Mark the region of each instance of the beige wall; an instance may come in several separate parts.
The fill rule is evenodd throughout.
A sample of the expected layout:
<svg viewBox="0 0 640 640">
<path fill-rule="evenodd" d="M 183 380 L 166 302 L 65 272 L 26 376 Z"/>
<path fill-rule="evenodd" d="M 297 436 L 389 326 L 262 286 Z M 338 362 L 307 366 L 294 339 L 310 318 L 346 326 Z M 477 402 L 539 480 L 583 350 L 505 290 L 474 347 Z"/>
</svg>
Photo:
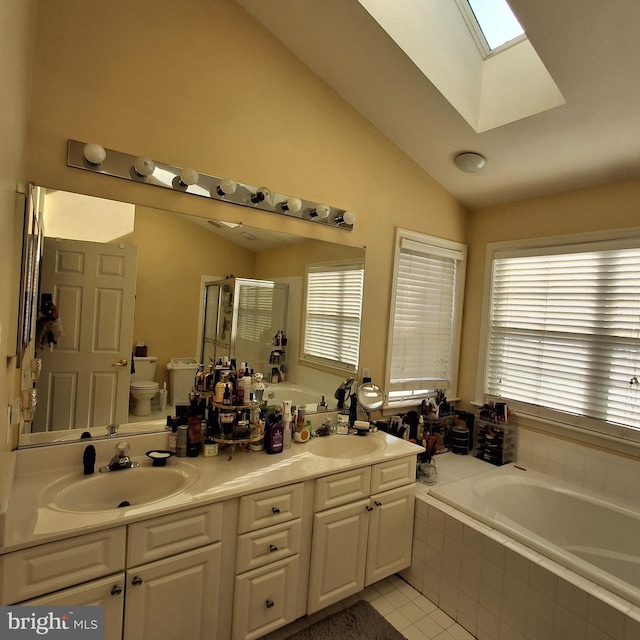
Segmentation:
<svg viewBox="0 0 640 640">
<path fill-rule="evenodd" d="M 470 244 L 463 332 L 460 393 L 468 401 L 474 394 L 485 247 L 491 241 L 637 225 L 634 205 L 640 194 L 639 182 L 565 194 L 473 212 L 468 221 L 464 207 L 402 153 L 231 0 L 182 0 L 179 10 L 167 0 L 132 3 L 121 0 L 39 0 L 35 38 L 37 42 L 29 134 L 28 178 L 41 185 L 133 202 L 143 206 L 179 210 L 206 217 L 216 217 L 367 248 L 361 365 L 371 368 L 374 380 L 383 380 L 392 269 L 394 227 L 398 226 Z M 315 227 L 306 223 L 67 168 L 65 153 L 67 138 L 98 142 L 105 146 L 181 166 L 191 165 L 206 173 L 229 176 L 252 185 L 265 184 L 274 190 L 355 210 L 359 217 L 353 233 Z M 21 105 L 24 101 L 24 87 L 0 98 Z M 14 167 L 2 175 L 19 174 L 16 154 L 10 154 Z"/>
<path fill-rule="evenodd" d="M 10 448 L 6 437 L 8 426 L 6 406 L 11 403 L 15 395 L 14 383 L 15 360 L 15 320 L 17 316 L 15 285 L 18 279 L 16 269 L 21 245 L 13 239 L 18 231 L 15 211 L 15 194 L 17 189 L 24 190 L 26 171 L 26 129 L 30 68 L 30 57 L 32 49 L 31 35 L 34 3 L 29 0 L 4 0 L 0 5 L 0 114 L 0 273 L 4 274 L 0 281 L 0 451 Z"/>
<path fill-rule="evenodd" d="M 367 247 L 362 360 L 378 381 L 383 377 L 395 226 L 399 226 L 464 242 L 467 212 L 448 192 L 420 169 L 231 0 L 184 0 L 180 4 L 167 0 L 133 3 L 126 0 L 46 0 L 38 3 L 37 39 L 33 100 L 29 145 L 34 152 L 29 163 L 29 177 L 39 184 L 168 209 L 180 209 L 204 216 L 217 217 L 339 242 Z M 273 190 L 355 210 L 359 217 L 354 232 L 318 228 L 307 223 L 67 168 L 65 162 L 67 138 L 98 142 L 108 147 L 181 166 L 190 165 L 206 173 L 229 176 L 249 184 L 266 185 Z"/>
<path fill-rule="evenodd" d="M 222 276 L 232 273 L 239 277 L 253 277 L 255 266 L 255 253 L 239 248 L 194 224 L 168 212 L 137 206 L 135 228 L 130 242 L 138 247 L 138 264 L 134 332 L 134 344 L 140 341 L 148 345 L 150 355 L 158 356 L 157 382 L 168 382 L 167 363 L 172 357 L 199 357 L 196 348 L 199 320 L 200 280 L 202 275 Z"/>
<path fill-rule="evenodd" d="M 499 206 L 473 212 L 469 215 L 468 240 L 469 244 L 460 374 L 460 395 L 467 402 L 474 399 L 478 353 L 486 251 L 487 244 L 493 242 L 640 227 L 640 179 L 623 183 L 581 190 Z"/>
</svg>

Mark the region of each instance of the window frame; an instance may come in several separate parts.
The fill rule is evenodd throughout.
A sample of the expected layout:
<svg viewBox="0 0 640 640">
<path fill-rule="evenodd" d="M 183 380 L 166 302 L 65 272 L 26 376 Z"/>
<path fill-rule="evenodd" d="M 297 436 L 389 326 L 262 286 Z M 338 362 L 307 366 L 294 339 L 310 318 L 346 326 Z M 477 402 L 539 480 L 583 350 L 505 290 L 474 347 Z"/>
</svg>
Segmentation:
<svg viewBox="0 0 640 640">
<path fill-rule="evenodd" d="M 425 399 L 435 396 L 435 389 L 418 389 L 401 391 L 392 389 L 391 379 L 393 356 L 393 340 L 398 292 L 398 274 L 403 241 L 420 244 L 433 249 L 432 255 L 441 257 L 445 254 L 459 254 L 459 263 L 456 268 L 455 297 L 453 308 L 454 318 L 451 331 L 452 339 L 450 361 L 450 379 L 446 389 L 448 398 L 452 400 L 457 398 L 461 338 L 467 259 L 467 246 L 462 243 L 412 231 L 398 227 L 395 234 L 393 275 L 389 317 L 385 376 L 386 400 L 385 407 L 394 409 L 419 405 Z"/>
<path fill-rule="evenodd" d="M 351 259 L 306 264 L 305 268 L 304 283 L 302 295 L 303 309 L 298 359 L 301 364 L 307 365 L 336 374 L 347 374 L 351 376 L 357 372 L 360 358 L 360 345 L 362 326 L 362 314 L 364 290 L 365 266 L 364 258 L 360 259 Z M 310 271 L 324 270 L 328 273 L 336 271 L 362 271 L 358 331 L 358 344 L 355 364 L 323 357 L 306 353 L 307 327 L 309 316 L 308 308 L 309 276 Z"/>
<path fill-rule="evenodd" d="M 486 371 L 488 364 L 488 352 L 490 345 L 490 306 L 492 295 L 493 263 L 495 259 L 509 253 L 533 253 L 537 255 L 556 253 L 563 247 L 573 248 L 583 246 L 585 252 L 619 248 L 640 247 L 640 227 L 605 232 L 591 232 L 503 242 L 488 243 L 486 249 L 484 279 L 475 396 L 474 404 L 479 405 L 494 398 L 485 394 Z M 640 443 L 640 429 L 580 415 L 576 415 L 541 406 L 528 404 L 506 399 L 512 411 L 526 419 L 552 429 L 556 428 L 578 434 L 584 434 L 584 439 L 597 438 L 605 438 L 612 442 L 622 440 Z"/>
</svg>

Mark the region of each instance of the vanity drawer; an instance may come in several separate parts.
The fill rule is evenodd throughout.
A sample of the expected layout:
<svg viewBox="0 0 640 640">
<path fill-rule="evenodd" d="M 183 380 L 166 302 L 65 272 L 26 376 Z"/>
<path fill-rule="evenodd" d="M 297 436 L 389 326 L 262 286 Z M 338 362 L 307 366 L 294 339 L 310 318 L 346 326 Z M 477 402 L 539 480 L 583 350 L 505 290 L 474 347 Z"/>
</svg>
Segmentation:
<svg viewBox="0 0 640 640">
<path fill-rule="evenodd" d="M 50 543 L 10 553 L 3 557 L 3 569 L 2 604 L 11 604 L 124 570 L 126 542 L 125 527 L 120 527 Z"/>
<path fill-rule="evenodd" d="M 416 468 L 417 456 L 410 456 L 408 457 L 377 464 L 372 467 L 371 490 L 371 494 L 374 494 L 415 482 L 416 480 Z"/>
<path fill-rule="evenodd" d="M 365 467 L 365 468 L 348 471 L 321 478 L 316 481 L 315 512 L 349 503 L 369 496 L 370 483 L 371 477 L 371 467 Z"/>
<path fill-rule="evenodd" d="M 236 568 L 236 575 L 248 570 L 257 568 L 267 564 L 298 553 L 300 545 L 301 519 L 296 520 L 246 533 L 238 536 Z"/>
<path fill-rule="evenodd" d="M 242 497 L 240 501 L 238 525 L 238 533 L 240 534 L 268 526 L 299 518 L 302 512 L 303 487 L 302 482 Z"/>
<path fill-rule="evenodd" d="M 127 566 L 132 567 L 140 564 L 170 556 L 185 551 L 197 548 L 220 540 L 222 536 L 223 503 L 217 503 L 212 505 L 179 512 L 129 525 L 129 536 L 127 554 Z"/>
</svg>

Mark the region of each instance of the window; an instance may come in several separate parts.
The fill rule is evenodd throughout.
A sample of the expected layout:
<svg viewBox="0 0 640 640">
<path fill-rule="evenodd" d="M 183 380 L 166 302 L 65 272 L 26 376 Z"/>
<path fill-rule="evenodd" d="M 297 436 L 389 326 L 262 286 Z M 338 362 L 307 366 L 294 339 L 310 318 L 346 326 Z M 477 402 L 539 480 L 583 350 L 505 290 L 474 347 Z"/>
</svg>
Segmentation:
<svg viewBox="0 0 640 640">
<path fill-rule="evenodd" d="M 359 349 L 364 271 L 364 264 L 360 261 L 348 261 L 306 265 L 306 296 L 305 321 L 302 357 L 304 361 L 350 372 L 357 372 Z"/>
<path fill-rule="evenodd" d="M 510 8 L 506 0 L 461 0 L 462 5 L 469 17 L 474 32 L 473 35 L 480 41 L 481 47 L 485 54 L 496 51 L 501 47 L 518 39 L 524 35 L 524 30 Z"/>
<path fill-rule="evenodd" d="M 640 430 L 640 397 L 637 380 L 640 375 L 640 238 L 514 250 L 499 249 L 493 254 L 484 383 L 485 394 L 506 399 L 520 410 L 574 425 L 625 437 L 625 429 Z"/>
<path fill-rule="evenodd" d="M 466 255 L 466 247 L 461 244 L 398 229 L 396 236 L 395 261 L 387 361 L 387 389 L 389 405 L 415 404 L 439 388 L 447 388 L 449 397 L 456 395 L 460 331 Z"/>
</svg>

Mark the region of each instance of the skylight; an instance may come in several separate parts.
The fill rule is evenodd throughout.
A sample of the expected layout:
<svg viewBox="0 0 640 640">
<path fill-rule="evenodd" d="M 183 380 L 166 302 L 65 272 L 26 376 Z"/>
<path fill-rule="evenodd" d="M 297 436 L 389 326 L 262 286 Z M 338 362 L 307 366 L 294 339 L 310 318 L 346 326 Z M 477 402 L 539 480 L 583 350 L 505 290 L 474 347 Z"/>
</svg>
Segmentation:
<svg viewBox="0 0 640 640">
<path fill-rule="evenodd" d="M 505 0 L 467 0 L 475 20 L 488 47 L 489 51 L 493 51 L 524 34 L 523 29 Z"/>
</svg>

